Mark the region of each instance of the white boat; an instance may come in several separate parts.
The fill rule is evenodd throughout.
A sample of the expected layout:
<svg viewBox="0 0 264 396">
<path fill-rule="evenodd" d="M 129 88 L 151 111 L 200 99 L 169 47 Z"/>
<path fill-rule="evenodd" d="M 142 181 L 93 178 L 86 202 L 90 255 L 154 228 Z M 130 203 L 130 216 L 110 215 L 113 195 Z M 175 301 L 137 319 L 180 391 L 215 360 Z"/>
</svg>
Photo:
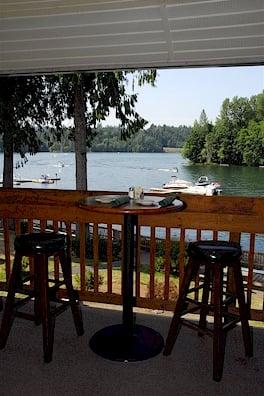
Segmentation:
<svg viewBox="0 0 264 396">
<path fill-rule="evenodd" d="M 188 194 L 204 195 L 209 196 L 217 195 L 221 194 L 222 190 L 220 188 L 220 184 L 217 182 L 212 182 L 211 184 L 206 176 L 202 176 L 197 180 L 202 179 L 199 181 L 205 184 L 197 185 L 198 184 L 193 185 L 193 183 L 188 181 L 179 179 L 175 176 L 172 176 L 169 182 L 165 183 L 161 188 L 155 188 L 157 187 L 150 188 L 150 191 L 165 194 L 180 192 Z"/>
<path fill-rule="evenodd" d="M 181 193 L 188 194 L 196 195 L 211 196 L 216 195 L 220 195 L 222 191 L 218 188 L 216 188 L 214 184 L 211 184 L 207 186 L 192 186 L 185 188 L 180 189 L 176 189 L 170 188 L 172 189 L 166 188 L 154 188 L 156 187 L 150 188 L 150 192 L 155 192 L 161 194 Z"/>
<path fill-rule="evenodd" d="M 38 179 L 32 179 L 33 184 L 34 183 L 47 184 L 53 184 L 54 182 L 54 180 L 47 177 L 49 176 L 46 175 L 40 175 L 42 176 Z"/>
<path fill-rule="evenodd" d="M 170 180 L 166 183 L 163 186 L 164 189 L 175 189 L 173 190 L 184 189 L 190 187 L 194 184 L 193 183 L 185 180 L 179 179 L 174 175 L 172 175 Z"/>
<path fill-rule="evenodd" d="M 57 174 L 53 177 L 48 174 L 42 174 L 40 178 L 34 179 L 30 179 L 22 178 L 21 175 L 15 175 L 14 178 L 14 184 L 15 182 L 18 186 L 19 185 L 23 183 L 33 183 L 48 184 L 52 184 L 56 181 L 59 181 L 60 179 Z"/>
<path fill-rule="evenodd" d="M 199 186 L 195 185 L 181 191 L 181 192 L 189 194 L 203 195 L 208 196 L 220 195 L 222 191 L 218 187 L 219 185 L 214 184 L 216 183 L 210 183 L 210 184 L 203 186 Z"/>
<path fill-rule="evenodd" d="M 52 184 L 56 181 L 61 179 L 56 176 L 57 177 L 52 177 L 48 174 L 42 174 L 40 178 L 38 179 L 32 179 L 32 182 L 43 184 Z"/>
</svg>

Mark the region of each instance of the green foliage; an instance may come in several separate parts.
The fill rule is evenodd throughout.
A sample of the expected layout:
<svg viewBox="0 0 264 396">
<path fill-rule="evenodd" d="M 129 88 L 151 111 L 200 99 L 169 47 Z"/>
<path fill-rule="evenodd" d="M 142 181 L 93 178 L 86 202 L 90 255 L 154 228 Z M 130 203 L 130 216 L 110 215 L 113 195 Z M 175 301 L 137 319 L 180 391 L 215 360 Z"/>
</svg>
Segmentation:
<svg viewBox="0 0 264 396">
<path fill-rule="evenodd" d="M 170 273 L 173 275 L 177 275 L 179 271 L 179 265 L 178 261 L 179 251 L 179 242 L 177 241 L 172 241 L 171 248 L 170 256 L 171 260 L 170 263 Z M 164 265 L 165 245 L 165 241 L 161 240 L 157 242 L 156 247 L 155 267 L 155 271 L 160 272 L 164 271 Z"/>
<path fill-rule="evenodd" d="M 128 81 L 128 75 L 137 80 L 139 85 L 148 84 L 154 85 L 156 78 L 156 70 L 136 70 L 134 71 L 90 72 L 74 74 L 54 75 L 47 78 L 48 89 L 50 101 L 50 108 L 57 125 L 57 136 L 60 135 L 62 128 L 62 121 L 66 118 L 70 120 L 74 120 L 74 125 L 70 139 L 75 140 L 77 129 L 76 123 L 79 114 L 82 116 L 85 124 L 81 127 L 85 129 L 87 146 L 90 147 L 97 131 L 96 128 L 97 124 L 106 119 L 109 114 L 110 109 L 114 109 L 116 117 L 120 122 L 121 137 L 124 139 L 128 138 L 145 126 L 146 122 L 138 113 L 135 109 L 138 96 L 134 91 L 133 86 L 131 94 L 127 93 Z M 78 92 L 81 97 L 81 101 L 77 102 L 76 100 Z"/>
<path fill-rule="evenodd" d="M 94 133 L 94 137 L 90 147 L 90 151 L 95 152 L 162 152 L 164 147 L 182 147 L 186 140 L 190 135 L 191 131 L 191 127 L 183 126 L 175 127 L 163 125 L 164 126 L 156 126 L 152 124 L 149 128 L 145 128 L 124 141 L 121 137 L 121 131 L 119 127 L 111 126 L 102 127 L 101 125 L 98 125 Z M 72 129 L 68 128 L 64 128 L 61 130 L 60 141 L 58 141 L 51 129 L 46 129 L 44 134 L 41 135 L 42 146 L 53 152 L 74 152 L 74 145 L 72 140 Z"/>
<path fill-rule="evenodd" d="M 183 149 L 183 155 L 195 163 L 205 162 L 224 163 L 239 165 L 258 166 L 263 164 L 263 156 L 264 146 L 263 137 L 264 105 L 264 93 L 249 98 L 234 97 L 233 100 L 225 99 L 222 105 L 220 114 L 214 126 L 210 125 L 206 120 L 205 114 L 201 115 L 200 121 L 194 123 L 191 134 Z"/>
<path fill-rule="evenodd" d="M 85 275 L 85 286 L 86 290 L 90 290 L 94 289 L 94 273 L 90 270 L 86 270 Z M 80 288 L 81 283 L 79 274 L 75 274 L 74 276 L 74 280 L 78 288 Z M 98 284 L 101 285 L 104 283 L 104 277 L 101 275 L 99 275 L 98 280 Z"/>
<path fill-rule="evenodd" d="M 36 131 L 41 129 L 48 119 L 47 102 L 47 96 L 45 92 L 45 78 L 42 76 L 23 76 L 21 77 L 0 77 L 0 84 L 1 88 L 0 93 L 0 133 L 3 134 L 7 133 L 13 137 L 14 150 L 24 156 L 26 152 L 34 153 L 38 150 L 39 140 Z"/>
<path fill-rule="evenodd" d="M 107 261 L 107 239 L 100 235 L 99 240 L 99 260 L 102 261 Z M 113 240 L 112 245 L 112 254 L 113 260 L 117 260 L 120 259 L 121 251 L 121 241 L 119 240 Z M 85 250 L 85 254 L 86 258 L 91 259 L 94 257 L 93 250 L 93 239 L 94 238 L 90 237 L 86 240 Z M 80 256 L 80 241 L 79 237 L 76 237 L 72 239 L 72 251 L 75 255 L 75 256 L 79 258 Z"/>
<path fill-rule="evenodd" d="M 240 130 L 237 137 L 237 146 L 242 153 L 242 158 L 243 164 L 247 165 L 252 166 L 264 165 L 264 121 L 258 122 L 254 121 L 250 121 L 248 127 Z"/>
</svg>

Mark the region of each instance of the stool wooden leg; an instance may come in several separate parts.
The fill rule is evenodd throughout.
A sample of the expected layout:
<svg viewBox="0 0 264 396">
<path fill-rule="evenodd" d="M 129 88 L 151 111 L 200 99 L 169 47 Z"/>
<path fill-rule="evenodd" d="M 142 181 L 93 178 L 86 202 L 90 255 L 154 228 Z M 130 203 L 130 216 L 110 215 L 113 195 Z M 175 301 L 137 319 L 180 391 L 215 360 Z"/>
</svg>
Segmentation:
<svg viewBox="0 0 264 396">
<path fill-rule="evenodd" d="M 66 257 L 66 255 L 64 251 L 63 251 L 59 253 L 59 254 L 61 266 L 68 295 L 70 303 L 72 313 L 76 330 L 78 336 L 80 336 L 84 334 L 83 322 L 82 318 L 82 314 L 79 302 L 78 292 L 73 289 L 72 280 L 71 265 L 71 261 L 69 257 Z"/>
<path fill-rule="evenodd" d="M 166 340 L 165 347 L 163 353 L 166 356 L 170 354 L 176 341 L 180 328 L 180 324 L 181 314 L 183 310 L 184 305 L 187 294 L 188 294 L 189 286 L 194 276 L 198 273 L 199 263 L 194 260 L 190 258 L 187 266 L 183 281 L 182 289 L 178 297 L 175 308 L 168 335 Z"/>
<path fill-rule="evenodd" d="M 214 268 L 213 280 L 214 298 L 214 319 L 213 342 L 213 379 L 216 381 L 220 381 L 222 377 L 224 360 L 225 350 L 226 335 L 223 329 L 222 319 L 222 315 L 223 295 L 223 269 L 221 264 L 215 263 Z"/>
<path fill-rule="evenodd" d="M 37 263 L 33 262 L 34 268 L 34 293 L 35 297 L 34 302 L 34 312 L 35 320 L 34 320 L 36 325 L 40 325 L 41 323 L 41 311 L 40 292 L 40 277 Z"/>
<path fill-rule="evenodd" d="M 20 282 L 21 270 L 22 256 L 16 253 L 15 255 L 12 272 L 9 281 L 8 288 L 8 292 L 5 305 L 0 331 L 0 349 L 3 349 L 5 346 L 12 326 L 14 319 L 13 311 L 13 307 L 15 302 L 15 298 L 16 290 Z"/>
<path fill-rule="evenodd" d="M 209 265 L 205 265 L 204 285 L 203 286 L 202 304 L 200 312 L 200 316 L 199 327 L 200 329 L 205 330 L 206 328 L 206 318 L 209 311 L 208 304 L 210 289 L 211 273 L 211 269 Z M 199 336 L 203 336 L 205 334 L 202 332 L 197 331 Z"/>
<path fill-rule="evenodd" d="M 253 351 L 252 338 L 250 333 L 250 329 L 248 321 L 249 315 L 249 308 L 245 301 L 245 297 L 243 283 L 243 278 L 241 270 L 241 265 L 239 261 L 236 261 L 233 267 L 234 271 L 234 275 L 236 287 L 236 294 L 238 299 L 239 309 L 242 331 L 244 344 L 246 356 L 251 357 L 253 356 Z"/>
<path fill-rule="evenodd" d="M 51 315 L 50 306 L 48 295 L 48 257 L 44 255 L 38 255 L 35 261 L 36 269 L 38 273 L 40 284 L 40 301 L 42 321 L 43 337 L 43 344 L 44 362 L 48 363 L 52 360 L 53 346 L 54 334 L 55 320 L 54 316 Z"/>
</svg>

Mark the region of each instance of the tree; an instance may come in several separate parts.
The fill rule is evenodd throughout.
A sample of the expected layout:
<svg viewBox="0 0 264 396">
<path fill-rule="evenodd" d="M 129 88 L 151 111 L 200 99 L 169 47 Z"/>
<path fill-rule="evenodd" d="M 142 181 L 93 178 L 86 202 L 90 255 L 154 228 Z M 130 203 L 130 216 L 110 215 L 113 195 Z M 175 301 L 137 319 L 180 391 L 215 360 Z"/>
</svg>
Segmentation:
<svg viewBox="0 0 264 396">
<path fill-rule="evenodd" d="M 36 130 L 40 130 L 48 117 L 48 112 L 47 99 L 45 89 L 45 78 L 42 76 L 24 76 L 22 77 L 0 77 L 0 84 L 1 88 L 0 93 L 0 132 L 3 137 L 4 160 L 3 175 L 3 186 L 6 188 L 13 188 L 13 152 L 17 152 L 25 159 L 25 152 L 35 153 L 38 149 L 40 142 Z"/>
<path fill-rule="evenodd" d="M 194 123 L 191 134 L 184 146 L 182 151 L 183 155 L 191 161 L 195 163 L 201 163 L 206 162 L 207 156 L 205 150 L 206 139 L 207 135 L 211 132 L 212 126 L 209 122 L 207 118 L 206 114 L 204 110 L 202 110 L 199 121 L 196 120 Z"/>
<path fill-rule="evenodd" d="M 250 100 L 250 104 L 252 108 L 255 115 L 254 119 L 257 121 L 261 121 L 264 120 L 264 92 L 263 92 L 259 94 L 251 97 Z"/>
<path fill-rule="evenodd" d="M 258 123 L 255 121 L 251 121 L 247 128 L 241 129 L 238 135 L 237 140 L 237 144 L 242 154 L 244 164 L 250 166 L 255 166 L 264 165 L 264 120 Z"/>
<path fill-rule="evenodd" d="M 134 91 L 129 95 L 126 90 L 129 72 L 121 71 L 113 71 L 115 72 L 86 73 L 82 73 L 71 75 L 52 76 L 49 80 L 49 88 L 51 108 L 57 123 L 62 122 L 66 117 L 74 122 L 73 133 L 71 137 L 74 141 L 75 148 L 76 168 L 76 188 L 79 190 L 87 190 L 87 165 L 86 148 L 90 146 L 96 134 L 96 125 L 106 118 L 109 114 L 111 108 L 115 109 L 116 118 L 120 120 L 120 130 L 122 139 L 126 139 L 136 132 L 143 128 L 146 122 L 137 112 L 135 108 L 137 100 L 137 95 Z M 148 83 L 154 85 L 156 77 L 156 70 L 150 70 L 148 71 L 136 71 L 133 75 L 139 86 Z"/>
<path fill-rule="evenodd" d="M 242 156 L 236 145 L 236 140 L 238 132 L 243 128 L 246 128 L 250 120 L 254 118 L 254 111 L 247 98 L 239 97 L 241 98 L 235 97 L 230 101 L 229 99 L 225 99 L 222 105 L 220 116 L 217 120 L 215 125 L 214 132 L 217 138 L 220 142 L 220 146 L 218 146 L 218 157 L 220 162 L 225 163 L 239 165 L 242 161 Z"/>
</svg>

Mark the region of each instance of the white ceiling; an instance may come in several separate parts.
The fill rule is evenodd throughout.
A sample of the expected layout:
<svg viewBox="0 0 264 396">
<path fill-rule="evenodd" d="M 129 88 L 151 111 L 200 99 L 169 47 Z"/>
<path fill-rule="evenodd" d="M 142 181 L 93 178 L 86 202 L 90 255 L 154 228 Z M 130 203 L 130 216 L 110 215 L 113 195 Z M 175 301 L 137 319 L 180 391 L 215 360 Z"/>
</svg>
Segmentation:
<svg viewBox="0 0 264 396">
<path fill-rule="evenodd" d="M 264 0 L 107 0 L 0 0 L 0 74 L 32 73 L 62 71 L 91 70 L 108 70 L 118 68 L 169 67 L 258 64 L 264 63 Z"/>
</svg>

